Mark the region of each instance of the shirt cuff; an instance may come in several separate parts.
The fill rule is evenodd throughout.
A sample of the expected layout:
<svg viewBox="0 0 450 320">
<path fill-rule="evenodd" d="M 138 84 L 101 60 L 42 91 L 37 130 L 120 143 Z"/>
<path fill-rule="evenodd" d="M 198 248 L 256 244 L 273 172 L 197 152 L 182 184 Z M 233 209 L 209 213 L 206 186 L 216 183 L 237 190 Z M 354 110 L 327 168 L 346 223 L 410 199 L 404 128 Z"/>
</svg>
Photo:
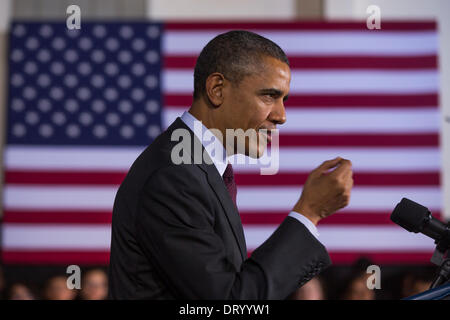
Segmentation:
<svg viewBox="0 0 450 320">
<path fill-rule="evenodd" d="M 319 234 L 319 233 L 316 226 L 315 226 L 313 222 L 298 212 L 293 211 L 291 212 L 290 212 L 289 216 L 294 218 L 296 219 L 304 225 L 318 240 Z"/>
</svg>

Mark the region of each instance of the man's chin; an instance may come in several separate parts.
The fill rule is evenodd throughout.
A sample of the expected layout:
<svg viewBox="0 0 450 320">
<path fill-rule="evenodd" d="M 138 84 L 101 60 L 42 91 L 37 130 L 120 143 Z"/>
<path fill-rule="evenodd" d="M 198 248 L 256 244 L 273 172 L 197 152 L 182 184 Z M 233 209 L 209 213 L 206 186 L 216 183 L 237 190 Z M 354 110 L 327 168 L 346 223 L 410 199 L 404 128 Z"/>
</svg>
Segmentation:
<svg viewBox="0 0 450 320">
<path fill-rule="evenodd" d="M 247 149 L 246 150 L 245 155 L 249 157 L 254 159 L 258 159 L 262 157 L 264 155 L 265 147 L 259 147 L 261 148 L 256 147 L 255 148 Z"/>
</svg>

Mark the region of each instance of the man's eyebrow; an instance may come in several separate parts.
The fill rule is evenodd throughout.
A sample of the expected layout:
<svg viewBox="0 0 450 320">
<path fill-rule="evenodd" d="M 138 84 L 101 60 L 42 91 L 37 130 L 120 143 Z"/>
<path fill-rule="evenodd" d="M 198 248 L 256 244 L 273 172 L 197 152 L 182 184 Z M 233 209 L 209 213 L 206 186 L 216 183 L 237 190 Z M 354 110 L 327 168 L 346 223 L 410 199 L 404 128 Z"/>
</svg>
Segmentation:
<svg viewBox="0 0 450 320">
<path fill-rule="evenodd" d="M 267 94 L 281 96 L 283 92 L 281 90 L 273 88 L 268 88 L 266 89 L 262 89 L 257 92 L 260 94 Z"/>
<path fill-rule="evenodd" d="M 266 88 L 264 89 L 260 89 L 258 92 L 258 93 L 263 94 L 268 94 L 281 95 L 282 93 L 282 91 L 278 89 L 272 88 Z"/>
<path fill-rule="evenodd" d="M 262 89 L 258 91 L 259 94 L 263 95 L 270 94 L 268 95 L 282 96 L 284 92 L 278 89 L 272 88 L 268 88 L 266 89 Z M 287 100 L 289 95 L 286 95 L 283 99 L 283 101 L 285 101 Z"/>
</svg>

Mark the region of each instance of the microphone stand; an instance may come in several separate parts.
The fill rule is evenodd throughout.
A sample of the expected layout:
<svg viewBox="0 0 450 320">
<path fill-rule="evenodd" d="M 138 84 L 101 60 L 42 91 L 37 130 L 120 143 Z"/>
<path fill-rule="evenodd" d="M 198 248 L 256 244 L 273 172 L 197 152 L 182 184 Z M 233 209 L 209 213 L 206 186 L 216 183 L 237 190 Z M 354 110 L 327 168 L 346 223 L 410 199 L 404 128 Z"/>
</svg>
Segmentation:
<svg viewBox="0 0 450 320">
<path fill-rule="evenodd" d="M 447 259 L 444 259 L 438 270 L 438 273 L 435 279 L 429 289 L 433 289 L 444 283 L 449 282 L 450 270 L 450 258 L 445 258 Z"/>
<path fill-rule="evenodd" d="M 423 292 L 403 299 L 406 300 L 450 300 L 450 255 L 449 257 L 450 249 L 450 237 L 446 236 L 440 238 L 442 239 L 434 241 L 437 245 L 432 257 L 431 262 L 439 267 L 437 274 L 431 285 L 429 290 Z M 447 226 L 447 233 L 448 231 L 450 234 L 449 223 Z"/>
<path fill-rule="evenodd" d="M 450 246 L 450 236 L 444 236 L 434 242 L 437 244 L 437 245 L 432 257 L 431 262 L 439 267 L 436 278 L 435 278 L 430 287 L 431 290 L 449 281 L 450 275 L 450 258 L 449 254 Z M 450 234 L 449 223 L 446 228 L 448 234 Z"/>
<path fill-rule="evenodd" d="M 403 300 L 449 300 L 450 298 L 450 283 L 448 283 L 433 289 L 428 290 L 418 294 L 402 299 Z"/>
</svg>

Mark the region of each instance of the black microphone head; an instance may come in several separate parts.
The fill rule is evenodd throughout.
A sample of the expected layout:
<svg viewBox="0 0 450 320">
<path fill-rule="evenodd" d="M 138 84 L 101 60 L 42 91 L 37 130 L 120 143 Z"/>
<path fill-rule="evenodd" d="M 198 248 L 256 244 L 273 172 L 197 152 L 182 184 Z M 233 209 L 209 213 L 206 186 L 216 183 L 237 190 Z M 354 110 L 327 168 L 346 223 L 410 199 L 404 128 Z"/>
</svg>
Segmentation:
<svg viewBox="0 0 450 320">
<path fill-rule="evenodd" d="M 403 198 L 396 206 L 391 215 L 391 220 L 405 229 L 411 232 L 416 232 L 414 233 L 422 232 L 424 226 L 429 219 L 431 214 L 429 210 L 425 207 L 417 203 L 406 198 Z"/>
</svg>

